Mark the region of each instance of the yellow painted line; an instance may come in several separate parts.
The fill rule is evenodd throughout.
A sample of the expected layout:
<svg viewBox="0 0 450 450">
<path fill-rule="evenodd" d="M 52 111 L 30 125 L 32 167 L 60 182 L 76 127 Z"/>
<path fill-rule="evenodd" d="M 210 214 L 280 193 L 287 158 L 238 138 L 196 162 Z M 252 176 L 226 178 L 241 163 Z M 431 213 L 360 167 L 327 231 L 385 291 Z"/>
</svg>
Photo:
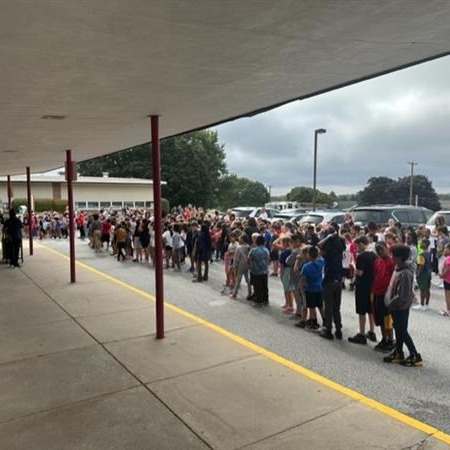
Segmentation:
<svg viewBox="0 0 450 450">
<path fill-rule="evenodd" d="M 227 330 L 181 308 L 172 304 L 165 302 L 165 307 L 208 328 L 257 353 L 312 380 L 317 382 L 353 399 L 365 405 L 416 429 L 430 435 L 443 442 L 450 445 L 450 435 L 436 428 L 407 415 L 395 409 L 362 394 L 327 378 L 317 373 L 247 340 Z M 125 282 L 84 263 L 76 261 L 77 265 L 95 274 L 139 295 L 151 301 L 155 300 L 154 296 Z M 69 257 L 42 244 L 37 245 L 52 253 L 69 260 Z"/>
</svg>

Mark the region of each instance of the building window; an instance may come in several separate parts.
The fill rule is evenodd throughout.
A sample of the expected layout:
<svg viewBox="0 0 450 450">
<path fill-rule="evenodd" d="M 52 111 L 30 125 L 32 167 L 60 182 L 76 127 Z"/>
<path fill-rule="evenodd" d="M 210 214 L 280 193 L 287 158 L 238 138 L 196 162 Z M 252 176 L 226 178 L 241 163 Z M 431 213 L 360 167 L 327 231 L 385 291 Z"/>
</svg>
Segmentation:
<svg viewBox="0 0 450 450">
<path fill-rule="evenodd" d="M 75 202 L 75 209 L 85 209 L 86 207 L 86 202 L 84 201 L 77 201 L 79 202 Z"/>
<path fill-rule="evenodd" d="M 134 207 L 134 202 L 132 201 L 124 201 L 124 207 L 126 208 L 130 208 Z"/>
<path fill-rule="evenodd" d="M 94 202 L 95 201 L 89 201 L 88 204 L 88 209 L 98 209 L 99 204 L 98 201 Z"/>
<path fill-rule="evenodd" d="M 149 208 L 153 208 L 153 202 L 151 201 L 146 201 L 145 203 L 145 207 Z"/>
<path fill-rule="evenodd" d="M 145 206 L 145 202 L 143 201 L 136 201 L 135 203 L 135 207 L 143 207 Z"/>
<path fill-rule="evenodd" d="M 109 201 L 101 201 L 100 203 L 100 207 L 103 208 L 109 208 L 111 206 L 111 202 Z"/>
<path fill-rule="evenodd" d="M 113 207 L 116 208 L 122 208 L 123 204 L 122 201 L 113 201 L 112 204 Z"/>
</svg>

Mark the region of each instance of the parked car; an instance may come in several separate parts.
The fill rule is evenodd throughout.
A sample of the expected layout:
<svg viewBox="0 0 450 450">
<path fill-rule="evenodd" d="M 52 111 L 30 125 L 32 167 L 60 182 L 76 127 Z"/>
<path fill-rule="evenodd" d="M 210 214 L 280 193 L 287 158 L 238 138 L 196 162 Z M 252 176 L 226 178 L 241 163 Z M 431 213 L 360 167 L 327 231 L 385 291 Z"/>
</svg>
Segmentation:
<svg viewBox="0 0 450 450">
<path fill-rule="evenodd" d="M 297 217 L 302 214 L 306 214 L 307 210 L 303 208 L 288 208 L 290 209 L 285 209 L 278 212 L 274 215 L 271 221 L 272 223 L 278 220 L 284 223 L 284 222 L 291 221 Z"/>
<path fill-rule="evenodd" d="M 436 219 L 438 216 L 443 216 L 445 221 L 446 226 L 450 228 L 450 210 L 439 210 L 441 211 L 436 211 L 428 220 L 426 223 L 427 229 L 428 227 L 431 231 L 435 225 Z"/>
<path fill-rule="evenodd" d="M 418 226 L 426 223 L 433 213 L 432 211 L 426 208 L 407 205 L 374 205 L 372 206 L 364 206 L 355 208 L 352 212 L 354 223 L 363 226 L 367 225 L 369 222 L 373 222 L 384 227 L 388 225 L 388 222 L 391 218 L 398 222 L 403 226 Z"/>
<path fill-rule="evenodd" d="M 306 215 L 305 215 L 299 220 L 299 224 L 307 223 L 315 225 L 323 223 L 335 222 L 340 225 L 340 224 L 344 223 L 345 219 L 345 214 L 343 211 L 339 211 L 333 210 L 334 211 L 326 210 L 321 211 L 317 211 L 313 212 L 311 211 Z"/>
<path fill-rule="evenodd" d="M 254 207 L 251 206 L 247 207 L 236 207 L 231 210 L 235 214 L 236 218 L 247 218 L 252 217 L 257 218 L 261 215 L 263 207 Z M 265 210 L 267 214 L 268 219 L 271 219 L 274 215 L 278 213 L 279 211 L 269 208 L 265 208 Z"/>
</svg>

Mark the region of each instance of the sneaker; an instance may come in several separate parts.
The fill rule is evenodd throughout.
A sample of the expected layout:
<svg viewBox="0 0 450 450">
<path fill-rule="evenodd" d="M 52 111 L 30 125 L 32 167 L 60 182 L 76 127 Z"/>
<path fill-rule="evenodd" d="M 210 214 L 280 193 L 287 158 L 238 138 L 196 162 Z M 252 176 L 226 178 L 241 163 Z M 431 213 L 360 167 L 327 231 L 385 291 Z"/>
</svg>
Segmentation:
<svg viewBox="0 0 450 450">
<path fill-rule="evenodd" d="M 386 350 L 386 351 L 390 352 L 394 350 L 396 346 L 395 341 L 388 341 L 385 346 Z"/>
<path fill-rule="evenodd" d="M 268 301 L 258 302 L 255 301 L 250 305 L 256 308 L 261 308 L 270 306 Z"/>
<path fill-rule="evenodd" d="M 365 345 L 367 344 L 367 337 L 358 333 L 355 336 L 347 338 L 350 343 Z"/>
<path fill-rule="evenodd" d="M 342 340 L 343 336 L 342 337 L 342 332 L 339 328 L 338 330 L 336 330 L 334 335 L 337 340 Z"/>
<path fill-rule="evenodd" d="M 299 328 L 305 328 L 306 326 L 306 321 L 304 321 L 300 320 L 299 322 L 295 323 L 295 326 Z"/>
<path fill-rule="evenodd" d="M 373 348 L 376 352 L 384 352 L 384 351 L 386 347 L 386 341 L 382 340 Z"/>
<path fill-rule="evenodd" d="M 376 334 L 372 331 L 368 331 L 365 336 L 366 336 L 366 338 L 373 342 L 377 342 Z"/>
<path fill-rule="evenodd" d="M 312 330 L 314 331 L 319 329 L 320 327 L 316 320 L 309 320 L 305 322 L 307 323 L 306 324 L 305 328 L 308 330 Z"/>
<path fill-rule="evenodd" d="M 333 340 L 334 338 L 333 334 L 329 331 L 325 329 L 323 329 L 319 334 L 320 337 L 325 338 L 323 339 Z"/>
<path fill-rule="evenodd" d="M 248 295 L 246 298 L 247 301 L 254 301 L 256 297 L 254 296 L 256 295 Z"/>
<path fill-rule="evenodd" d="M 387 356 L 383 358 L 383 360 L 386 363 L 398 363 L 402 364 L 403 361 L 405 361 L 405 359 L 403 355 L 399 355 L 397 351 L 396 350 L 392 352 Z"/>
<path fill-rule="evenodd" d="M 401 364 L 401 365 L 409 367 L 422 367 L 423 365 L 423 361 L 420 354 L 414 355 L 416 356 L 411 355 L 399 363 Z"/>
<path fill-rule="evenodd" d="M 232 299 L 236 299 L 236 294 L 230 294 L 230 298 Z"/>
<path fill-rule="evenodd" d="M 382 340 L 374 347 L 374 351 L 382 352 L 383 353 L 387 353 L 388 351 L 387 346 L 388 344 L 389 343 L 383 340 Z M 391 348 L 389 351 L 392 350 Z"/>
<path fill-rule="evenodd" d="M 289 314 L 293 314 L 295 311 L 296 310 L 292 307 L 286 307 L 288 308 L 284 308 L 282 309 L 284 313 Z"/>
<path fill-rule="evenodd" d="M 429 308 L 429 306 L 427 305 L 423 305 L 422 309 L 423 311 L 427 311 Z"/>
<path fill-rule="evenodd" d="M 450 316 L 450 312 L 446 310 L 443 310 L 439 312 L 439 315 L 442 316 L 448 317 Z"/>
<path fill-rule="evenodd" d="M 412 309 L 417 310 L 423 310 L 424 308 L 424 306 L 420 304 L 417 304 L 413 306 Z"/>
</svg>

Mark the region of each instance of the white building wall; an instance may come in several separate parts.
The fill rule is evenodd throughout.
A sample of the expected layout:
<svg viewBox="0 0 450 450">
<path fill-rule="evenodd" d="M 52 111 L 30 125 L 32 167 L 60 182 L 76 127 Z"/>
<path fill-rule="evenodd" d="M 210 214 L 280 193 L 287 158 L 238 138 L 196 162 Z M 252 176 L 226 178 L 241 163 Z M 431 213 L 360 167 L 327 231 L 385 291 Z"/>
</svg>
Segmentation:
<svg viewBox="0 0 450 450">
<path fill-rule="evenodd" d="M 153 201 L 153 184 L 144 184 L 140 185 L 136 184 L 100 183 L 80 183 L 74 182 L 73 186 L 74 190 L 74 199 L 75 205 L 84 208 L 89 207 L 88 202 L 92 202 L 90 207 L 95 208 L 95 202 L 102 202 L 105 204 L 98 203 L 98 207 L 108 207 L 109 205 L 118 207 L 126 202 L 126 206 L 143 206 Z M 32 195 L 36 198 L 53 198 L 53 188 L 51 182 L 32 182 L 31 187 Z M 13 198 L 27 198 L 26 183 L 17 181 L 12 183 L 13 193 Z M 0 209 L 3 203 L 7 203 L 7 183 L 0 180 Z M 66 183 L 61 183 L 61 199 L 67 199 L 67 188 Z M 87 205 L 78 205 L 84 201 Z"/>
</svg>

